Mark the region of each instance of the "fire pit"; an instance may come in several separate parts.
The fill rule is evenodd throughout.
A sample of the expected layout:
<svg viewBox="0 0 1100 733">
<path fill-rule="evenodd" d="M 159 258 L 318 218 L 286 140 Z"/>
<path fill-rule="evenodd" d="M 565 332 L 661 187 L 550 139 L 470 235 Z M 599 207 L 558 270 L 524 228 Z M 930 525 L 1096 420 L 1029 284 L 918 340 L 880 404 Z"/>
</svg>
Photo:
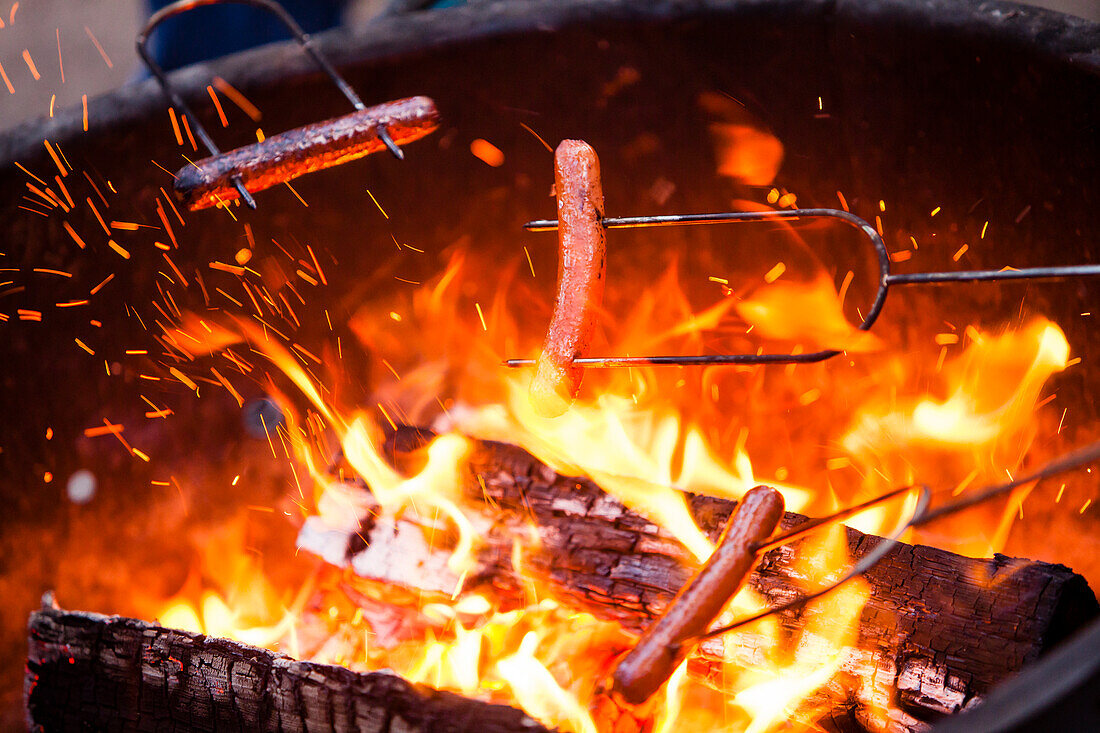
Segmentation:
<svg viewBox="0 0 1100 733">
<path fill-rule="evenodd" d="M 86 133 L 81 109 L 11 132 L 4 140 L 2 282 L 5 415 L 0 436 L 8 515 L 3 533 L 4 659 L 23 658 L 26 616 L 52 588 L 62 606 L 160 621 L 157 627 L 48 610 L 34 618 L 27 692 L 31 722 L 54 727 L 178 712 L 125 707 L 127 696 L 56 696 L 97 678 L 104 648 L 120 649 L 117 667 L 195 684 L 190 660 L 253 659 L 254 680 L 307 680 L 379 703 L 386 716 L 428 729 L 447 717 L 502 729 L 535 725 L 509 704 L 552 726 L 621 730 L 819 720 L 838 729 L 920 730 L 975 703 L 1090 620 L 1096 603 L 1084 580 L 1099 580 L 1094 477 L 1084 469 L 914 532 L 883 567 L 817 605 L 706 644 L 651 707 L 626 707 L 602 690 L 609 666 L 687 579 L 738 497 L 757 482 L 781 488 L 791 510 L 817 516 L 915 481 L 949 496 L 1007 480 L 1096 438 L 1094 280 L 956 285 L 893 293 L 872 337 L 852 332 L 875 292 L 877 264 L 854 234 L 823 224 L 632 231 L 609 234 L 606 308 L 594 355 L 843 348 L 846 354 L 818 365 L 610 370 L 587 374 L 577 407 L 556 423 L 525 413 L 527 374 L 500 366 L 501 358 L 537 356 L 555 286 L 554 235 L 524 233 L 523 222 L 553 216 L 551 147 L 565 137 L 585 138 L 601 153 L 608 215 L 820 206 L 852 210 L 880 229 L 896 272 L 1094 263 L 1099 28 L 1082 21 L 1005 4 L 866 2 L 845 3 L 509 2 L 383 20 L 365 29 L 327 33 L 317 42 L 366 101 L 430 95 L 443 121 L 433 136 L 409 146 L 405 162 L 377 156 L 257 194 L 258 207 L 186 212 L 171 195 L 172 175 L 196 152 L 152 80 L 89 103 Z M 171 78 L 225 149 L 344 112 L 346 102 L 292 45 L 260 50 L 181 71 Z M 900 503 L 852 521 L 852 530 L 769 553 L 726 621 L 829 582 L 906 514 Z M 358 670 L 390 667 L 406 680 L 451 690 L 442 696 L 398 680 L 296 662 L 211 637 L 224 637 Z M 249 698 L 212 682 L 210 721 Z M 4 668 L 5 703 L 19 717 L 21 666 Z"/>
</svg>

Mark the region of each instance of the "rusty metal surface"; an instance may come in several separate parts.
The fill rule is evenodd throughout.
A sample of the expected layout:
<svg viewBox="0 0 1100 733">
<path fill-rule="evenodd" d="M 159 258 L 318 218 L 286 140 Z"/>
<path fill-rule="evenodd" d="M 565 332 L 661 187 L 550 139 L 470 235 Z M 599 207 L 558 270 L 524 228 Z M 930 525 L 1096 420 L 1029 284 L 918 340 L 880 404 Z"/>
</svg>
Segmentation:
<svg viewBox="0 0 1100 733">
<path fill-rule="evenodd" d="M 186 165 L 177 172 L 173 187 L 192 211 L 238 200 L 239 194 L 230 179 L 238 175 L 249 192 L 255 193 L 310 173 L 343 164 L 386 149 L 378 131 L 384 127 L 398 145 L 417 140 L 433 132 L 439 126 L 439 115 L 434 102 L 429 97 L 417 96 L 381 104 L 334 119 L 289 130 L 256 143 Z"/>
</svg>

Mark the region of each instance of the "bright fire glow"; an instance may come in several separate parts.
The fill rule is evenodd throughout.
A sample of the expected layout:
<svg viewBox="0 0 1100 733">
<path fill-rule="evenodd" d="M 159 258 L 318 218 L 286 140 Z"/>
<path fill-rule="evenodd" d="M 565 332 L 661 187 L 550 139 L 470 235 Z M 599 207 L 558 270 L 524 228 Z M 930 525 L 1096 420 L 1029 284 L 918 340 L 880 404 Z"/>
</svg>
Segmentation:
<svg viewBox="0 0 1100 733">
<path fill-rule="evenodd" d="M 593 348 L 597 353 L 633 355 L 836 349 L 846 354 L 826 364 L 780 367 L 590 370 L 577 403 L 561 419 L 540 418 L 528 400 L 529 372 L 499 367 L 505 357 L 535 355 L 545 327 L 550 272 L 539 273 L 527 248 L 505 267 L 466 242 L 452 248 L 441 272 L 428 282 L 362 302 L 349 322 L 359 344 L 339 343 L 335 354 L 357 349 L 370 363 L 370 402 L 350 401 L 311 371 L 315 364 L 338 376 L 341 369 L 245 318 L 183 316 L 181 326 L 191 350 L 215 355 L 240 344 L 277 367 L 264 388 L 281 396 L 286 423 L 266 430 L 274 453 L 280 444 L 301 478 L 297 501 L 310 532 L 340 540 L 321 555 L 336 566 L 345 562 L 346 539 L 366 522 L 393 537 L 392 548 L 366 547 L 361 555 L 389 566 L 388 582 L 364 580 L 349 569 L 322 568 L 305 588 L 279 594 L 241 547 L 220 547 L 157 614 L 164 624 L 233 638 L 360 670 L 388 668 L 415 682 L 521 707 L 542 722 L 578 733 L 612 731 L 623 714 L 646 719 L 654 730 L 768 731 L 783 726 L 806 731 L 838 699 L 857 699 L 868 716 L 884 723 L 889 701 L 872 681 L 851 679 L 860 662 L 859 617 L 871 589 L 860 580 L 808 606 L 795 633 L 771 617 L 715 642 L 683 664 L 655 700 L 629 712 L 607 692 L 614 661 L 635 641 L 618 623 L 574 609 L 526 565 L 539 544 L 535 529 L 516 540 L 510 560 L 525 587 L 506 604 L 482 586 L 466 587 L 482 570 L 478 553 L 497 520 L 490 507 L 470 497 L 467 463 L 477 439 L 517 444 L 562 475 L 587 477 L 680 542 L 698 562 L 706 561 L 713 546 L 690 512 L 686 492 L 737 499 L 760 482 L 782 490 L 789 510 L 821 514 L 915 481 L 962 492 L 1018 471 L 1046 423 L 1040 405 L 1050 377 L 1068 366 L 1069 347 L 1059 327 L 1039 317 L 997 330 L 969 327 L 945 340 L 942 322 L 929 319 L 926 344 L 894 349 L 887 329 L 874 336 L 851 325 L 859 311 L 845 300 L 853 273 L 837 279 L 820 265 L 791 227 L 782 224 L 779 235 L 794 257 L 768 255 L 741 273 L 704 274 L 706 293 L 684 286 L 690 257 L 670 258 L 656 280 L 615 290 L 616 270 L 609 265 L 610 298 Z M 783 146 L 727 99 L 704 97 L 724 175 L 756 185 L 770 185 L 782 160 Z M 797 577 L 809 591 L 837 579 L 850 564 L 844 533 L 838 529 L 808 539 L 794 557 Z M 953 549 L 983 556 L 1002 548 L 1015 513 L 1011 506 L 942 536 L 924 535 Z M 414 466 L 394 465 L 384 449 L 387 433 L 400 423 L 430 427 L 437 433 Z M 911 506 L 884 506 L 851 520 L 862 531 L 886 534 Z M 766 599 L 749 587 L 730 602 L 719 624 L 768 607 Z M 794 195 L 773 189 L 772 204 L 793 205 Z M 409 557 L 437 558 L 410 566 Z"/>
<path fill-rule="evenodd" d="M 1022 309 L 1012 322 L 982 325 L 975 316 L 917 308 L 895 320 L 888 308 L 872 334 L 854 327 L 863 316 L 850 293 L 873 290 L 850 251 L 837 266 L 802 238 L 813 222 L 646 232 L 654 249 L 608 246 L 608 289 L 592 352 L 607 355 L 845 352 L 833 361 L 808 365 L 590 370 L 576 404 L 560 419 L 539 418 L 528 401 L 529 371 L 503 369 L 502 358 L 536 356 L 549 316 L 554 267 L 533 239 L 477 242 L 466 236 L 438 253 L 393 239 L 400 258 L 365 277 L 351 300 L 321 303 L 330 339 L 305 345 L 318 304 L 302 295 L 327 292 L 336 258 L 319 244 L 278 242 L 242 223 L 245 236 L 198 271 L 175 264 L 186 221 L 165 189 L 144 225 L 103 218 L 120 194 L 97 170 L 85 191 L 59 146 L 45 142 L 58 175 L 28 173 L 27 213 L 60 222 L 79 251 L 102 250 L 116 270 L 57 300 L 56 308 L 81 308 L 108 296 L 144 257 L 130 231 L 157 230 L 159 300 L 125 307 L 149 341 L 125 351 L 128 381 L 169 384 L 191 398 L 224 389 L 244 406 L 234 381 L 252 380 L 281 403 L 283 420 L 261 426 L 274 460 L 290 462 L 286 506 L 247 508 L 287 516 L 321 543 L 314 556 L 297 558 L 310 575 L 288 582 L 250 542 L 246 512 L 192 538 L 200 560 L 172 596 L 134 601 L 167 626 L 224 637 L 358 670 L 390 669 L 413 681 L 519 707 L 549 725 L 579 733 L 630 730 L 738 731 L 817 730 L 817 719 L 839 701 L 856 702 L 871 727 L 885 728 L 892 703 L 879 681 L 854 674 L 875 650 L 859 648 L 859 619 L 872 590 L 860 580 L 804 608 L 795 630 L 774 616 L 699 647 L 652 702 L 631 710 L 607 692 L 609 673 L 636 636 L 620 623 L 577 608 L 534 568 L 541 537 L 525 518 L 515 523 L 512 549 L 490 559 L 520 576 L 510 596 L 486 581 L 481 552 L 503 519 L 472 487 L 468 468 L 480 439 L 514 443 L 564 476 L 587 477 L 684 548 L 684 563 L 703 563 L 713 546 L 689 509 L 688 493 L 737 499 L 760 482 L 781 490 L 788 509 L 818 516 L 913 482 L 958 495 L 1019 474 L 1048 452 L 1061 409 L 1051 406 L 1053 377 L 1074 363 L 1060 327 Z M 785 154 L 782 142 L 726 93 L 703 93 L 698 100 L 733 209 L 793 208 L 797 196 L 775 185 Z M 923 529 L 910 538 L 978 557 L 1002 550 L 1030 486 L 1023 486 L 1003 505 L 983 507 Z M 837 527 L 790 548 L 795 577 L 810 592 L 842 576 L 850 563 L 845 533 Z M 116 441 L 148 470 L 157 465 L 138 443 L 141 430 L 105 419 L 83 436 Z M 387 438 L 399 424 L 431 428 L 436 437 L 409 457 L 387 454 Z M 96 357 L 111 378 L 123 372 L 92 334 L 105 325 L 97 316 L 73 341 L 79 358 Z M 850 526 L 884 535 L 913 507 L 899 503 L 853 517 Z M 728 602 L 719 625 L 761 610 L 777 600 L 749 586 Z M 0 322 L 42 323 L 41 305 L 8 299 Z M 470 152 L 503 174 L 514 158 L 485 140 L 474 140 Z M 390 540 L 365 546 L 348 564 L 348 542 L 369 525 Z M 66 216 L 86 204 L 101 228 L 78 233 Z M 256 121 L 260 111 L 222 79 L 213 84 Z M 916 263 L 931 249 L 911 239 L 891 260 Z M 680 191 L 661 178 L 647 192 L 663 208 Z M 356 574 L 358 561 L 377 561 L 391 575 L 371 581 Z M 647 132 L 628 144 L 639 154 L 658 148 L 655 136 Z M 173 412 L 143 395 L 149 419 L 167 419 Z M 79 274 L 35 267 L 30 274 L 80 282 Z M 417 280 L 389 271 L 420 257 Z M 957 261 L 972 249 L 959 240 L 940 253 Z M 367 190 L 362 203 L 390 220 L 381 200 Z M 192 132 L 170 112 L 177 144 Z M 620 82 L 634 84 L 639 72 L 624 67 Z M 151 485 L 170 488 L 176 481 L 158 476 Z M 889 307 L 909 304 L 900 293 Z"/>
<path fill-rule="evenodd" d="M 392 668 L 412 681 L 518 705 L 548 724 L 586 733 L 614 728 L 604 686 L 617 655 L 633 642 L 617 624 L 571 610 L 533 577 L 526 606 L 509 610 L 479 592 L 463 593 L 465 577 L 476 570 L 480 536 L 490 520 L 461 491 L 470 436 L 518 444 L 562 474 L 589 476 L 627 506 L 665 528 L 702 562 L 712 548 L 687 509 L 684 490 L 736 498 L 761 480 L 782 489 L 790 509 L 823 512 L 925 475 L 935 480 L 996 479 L 998 470 L 1015 469 L 1038 430 L 1034 412 L 1048 378 L 1067 365 L 1068 346 L 1059 328 L 1040 318 L 999 334 L 972 330 L 929 387 L 926 366 L 884 352 L 885 367 L 855 389 L 814 369 L 786 369 L 759 382 L 751 371 L 629 369 L 590 374 L 597 386 L 560 419 L 539 418 L 527 401 L 527 373 L 496 368 L 501 358 L 530 347 L 509 312 L 508 282 L 484 308 L 468 307 L 471 254 L 458 249 L 442 274 L 397 304 L 365 305 L 352 321 L 363 343 L 394 377 L 378 385 L 380 413 L 338 407 L 295 355 L 246 322 L 207 328 L 214 351 L 243 340 L 274 363 L 306 401 L 306 417 L 299 417 L 288 392 L 284 435 L 316 484 L 311 505 L 323 527 L 351 532 L 366 515 L 418 527 L 407 548 L 446 548 L 446 563 L 395 581 L 430 591 L 413 597 L 357 579 L 319 585 L 309 612 L 300 603 L 263 626 L 241 610 L 241 579 L 223 578 L 217 593 L 208 589 L 171 600 L 159 615 L 164 623 L 257 643 L 360 669 Z M 858 581 L 810 606 L 799 634 L 787 640 L 774 619 L 766 619 L 725 643 L 724 663 L 713 662 L 705 682 L 683 665 L 647 714 L 659 731 L 683 728 L 763 732 L 785 723 L 812 729 L 814 719 L 839 692 L 843 670 L 853 665 L 859 614 L 870 588 Z M 755 327 L 761 337 L 856 351 L 885 349 L 881 340 L 850 327 L 831 281 L 820 273 L 803 283 L 787 278 L 759 286 L 750 299 L 724 298 L 696 312 L 680 289 L 675 268 L 650 289 L 641 292 L 632 311 L 604 336 L 612 353 L 692 352 L 704 349 L 710 333 Z M 792 396 L 790 409 L 804 411 L 809 426 L 824 431 L 830 462 L 842 467 L 825 478 L 805 470 L 813 461 L 777 462 L 778 454 L 760 449 L 783 434 L 774 427 L 754 441 L 768 419 L 731 408 L 725 395 L 751 400 L 755 393 Z M 390 414 L 410 423 L 433 421 L 438 434 L 411 475 L 393 467 L 381 450 Z M 798 555 L 798 572 L 810 589 L 836 578 L 849 561 L 842 533 L 814 537 Z M 347 466 L 372 489 L 370 496 L 344 482 L 318 439 L 318 426 L 336 437 Z M 852 521 L 866 531 L 883 533 L 906 509 L 886 506 Z M 722 620 L 763 609 L 765 601 L 748 588 L 731 603 Z M 1008 532 L 1003 516 L 983 526 L 979 552 L 990 553 Z M 885 702 L 863 688 L 852 692 L 884 717 Z M 525 548 L 517 545 L 512 564 L 522 569 Z"/>
</svg>

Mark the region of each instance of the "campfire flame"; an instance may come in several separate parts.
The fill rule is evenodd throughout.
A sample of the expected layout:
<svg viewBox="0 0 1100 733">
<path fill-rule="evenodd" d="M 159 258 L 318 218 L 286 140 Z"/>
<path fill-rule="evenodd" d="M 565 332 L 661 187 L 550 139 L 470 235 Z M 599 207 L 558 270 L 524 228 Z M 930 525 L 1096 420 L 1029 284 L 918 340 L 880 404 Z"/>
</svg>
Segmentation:
<svg viewBox="0 0 1100 733">
<path fill-rule="evenodd" d="M 177 314 L 188 356 L 221 354 L 239 367 L 238 344 L 277 367 L 264 389 L 279 399 L 286 424 L 262 427 L 292 462 L 298 517 L 315 531 L 354 535 L 366 522 L 392 531 L 401 552 L 445 551 L 439 566 L 395 571 L 389 583 L 370 582 L 343 568 L 346 546 L 336 547 L 304 586 L 280 589 L 241 542 L 212 543 L 201 566 L 156 615 L 166 625 L 232 638 L 359 670 L 392 669 L 411 681 L 518 706 L 548 725 L 580 733 L 615 730 L 623 717 L 648 730 L 766 731 L 779 726 L 808 730 L 838 700 L 858 699 L 866 719 L 885 725 L 890 699 L 859 675 L 859 616 L 872 590 L 860 579 L 806 606 L 795 631 L 771 616 L 707 645 L 714 663 L 702 670 L 690 656 L 655 698 L 634 709 L 609 692 L 609 674 L 635 637 L 618 623 L 569 606 L 528 564 L 538 538 L 515 542 L 510 563 L 523 582 L 519 606 L 465 583 L 478 569 L 478 551 L 493 519 L 463 491 L 474 440 L 496 440 L 520 446 L 561 475 L 588 477 L 634 512 L 650 520 L 702 564 L 714 548 L 689 511 L 685 492 L 737 499 L 760 482 L 779 488 L 789 510 L 820 515 L 916 481 L 960 493 L 1019 471 L 1049 421 L 1042 396 L 1049 378 L 1069 365 L 1069 345 L 1058 326 L 1040 317 L 993 329 L 974 326 L 926 337 L 935 350 L 907 342 L 894 349 L 888 327 L 873 335 L 851 325 L 862 315 L 846 296 L 859 279 L 852 271 L 837 280 L 791 223 L 773 226 L 770 243 L 725 272 L 729 263 L 692 261 L 687 247 L 668 246 L 662 265 L 609 261 L 609 289 L 593 349 L 598 353 L 630 355 L 837 349 L 846 353 L 832 363 L 781 367 L 635 368 L 590 371 L 577 402 L 562 418 L 540 418 L 528 399 L 529 372 L 501 368 L 504 357 L 537 354 L 550 310 L 551 271 L 537 271 L 527 246 L 505 265 L 465 238 L 451 247 L 443 271 L 423 285 L 397 276 L 408 287 L 358 303 L 348 325 L 359 341 L 317 351 L 292 341 L 262 318 L 261 301 L 276 302 L 264 287 L 243 288 L 260 316 Z M 738 104 L 722 95 L 702 95 L 721 175 L 742 186 L 769 186 L 781 166 L 784 146 Z M 794 575 L 809 593 L 836 581 L 851 565 L 843 528 L 837 527 L 805 540 L 793 555 Z M 1004 545 L 1020 496 L 999 514 L 921 538 L 969 554 L 988 555 Z M 382 447 L 399 424 L 431 427 L 435 434 L 416 467 L 394 465 Z M 349 348 L 365 354 L 370 403 L 335 388 Z M 290 282 L 275 261 L 253 261 L 249 249 L 238 267 L 213 262 L 210 268 L 238 277 L 255 274 L 278 291 Z M 863 513 L 848 523 L 866 532 L 885 534 L 912 508 L 900 502 Z M 730 601 L 718 624 L 764 610 L 768 601 L 748 587 Z M 327 282 L 315 252 L 310 247 L 296 274 L 313 287 Z M 772 188 L 768 206 L 794 206 L 795 195 Z M 176 368 L 173 376 L 197 392 L 199 386 Z M 734 201 L 742 209 L 769 208 L 760 201 Z M 215 368 L 217 381 L 239 397 Z"/>
<path fill-rule="evenodd" d="M 846 325 L 840 295 L 826 276 L 759 284 L 751 297 L 740 299 L 720 290 L 717 302 L 696 310 L 680 284 L 677 267 L 639 294 L 626 317 L 606 319 L 602 347 L 613 353 L 694 353 L 707 348 L 713 335 L 754 327 L 771 339 L 801 340 L 823 322 L 831 346 L 879 350 L 877 367 L 846 385 L 817 366 L 763 373 L 758 369 L 629 369 L 594 372 L 574 409 L 558 420 L 538 417 L 527 399 L 527 373 L 499 368 L 501 357 L 536 348 L 538 337 L 515 316 L 517 297 L 536 302 L 517 265 L 488 302 L 481 302 L 468 285 L 482 270 L 473 251 L 458 247 L 441 275 L 402 298 L 363 305 L 351 322 L 363 346 L 391 377 L 377 385 L 377 411 L 337 406 L 294 354 L 258 327 L 239 321 L 211 334 L 219 350 L 240 339 L 275 363 L 296 391 L 282 398 L 288 423 L 282 435 L 315 483 L 308 511 L 330 528 L 354 531 L 365 516 L 411 520 L 420 527 L 420 543 L 450 549 L 446 570 L 455 588 L 451 594 L 409 595 L 403 612 L 391 611 L 392 591 L 334 572 L 268 626 L 248 626 L 238 591 L 256 576 L 227 577 L 221 588 L 189 589 L 163 606 L 162 623 L 235 638 L 361 669 L 391 668 L 413 681 L 519 706 L 547 724 L 584 732 L 611 729 L 623 703 L 608 703 L 607 678 L 616 658 L 633 643 L 619 624 L 568 608 L 536 576 L 528 577 L 527 605 L 508 610 L 478 592 L 463 593 L 463 579 L 476 568 L 476 552 L 486 519 L 460 491 L 471 437 L 518 444 L 562 474 L 588 476 L 633 510 L 660 525 L 702 562 L 713 548 L 686 508 L 685 490 L 735 498 L 761 481 L 780 488 L 790 509 L 822 513 L 916 479 L 966 489 L 1018 469 L 1040 430 L 1036 412 L 1047 379 L 1068 364 L 1068 344 L 1057 326 L 1039 317 L 1001 333 L 968 328 L 954 358 L 934 366 L 892 353 L 880 341 Z M 691 723 L 692 729 L 765 731 L 782 722 L 808 728 L 830 701 L 851 693 L 884 716 L 885 704 L 843 673 L 853 662 L 840 650 L 858 648 L 858 619 L 871 590 L 859 580 L 810 605 L 793 639 L 770 617 L 727 639 L 721 671 L 701 680 L 685 662 L 659 697 L 635 713 L 661 731 Z M 774 411 L 755 415 L 751 405 L 765 395 L 783 401 L 822 434 L 830 472 L 821 480 L 820 457 L 782 464 L 782 452 L 759 447 L 797 437 L 760 429 Z M 842 531 L 820 534 L 798 552 L 797 569 L 808 591 L 836 580 L 850 564 Z M 381 448 L 392 415 L 407 423 L 432 423 L 437 434 L 419 471 L 407 476 L 389 463 Z M 1004 542 L 1012 509 L 1003 518 L 962 536 L 969 551 L 988 555 Z M 869 511 L 851 523 L 881 535 L 907 510 L 899 506 Z M 765 608 L 764 600 L 748 588 L 733 600 L 720 622 Z M 333 467 L 332 435 L 353 475 Z M 780 303 L 811 304 L 801 323 Z M 516 545 L 513 562 L 522 571 L 527 547 Z M 363 480 L 371 493 L 349 485 L 351 478 Z"/>
<path fill-rule="evenodd" d="M 631 355 L 839 349 L 846 354 L 826 364 L 779 367 L 637 368 L 591 371 L 576 405 L 558 420 L 538 417 L 528 400 L 529 372 L 502 369 L 502 358 L 536 354 L 549 316 L 552 271 L 537 270 L 525 245 L 508 264 L 466 239 L 453 245 L 437 277 L 360 303 L 349 324 L 359 342 L 312 349 L 293 341 L 264 318 L 297 322 L 298 289 L 328 285 L 319 257 L 308 244 L 287 261 L 262 255 L 247 224 L 247 246 L 187 277 L 174 261 L 185 220 L 166 193 L 155 201 L 165 282 L 147 330 L 176 366 L 150 360 L 144 380 L 226 390 L 241 404 L 244 400 L 217 367 L 195 366 L 211 354 L 262 380 L 235 348 L 273 363 L 278 373 L 263 386 L 280 400 L 286 424 L 263 426 L 275 457 L 278 444 L 291 462 L 294 519 L 353 534 L 366 521 L 413 526 L 401 539 L 416 547 L 447 548 L 435 585 L 418 577 L 384 586 L 322 563 L 304 584 L 286 584 L 250 550 L 241 520 L 201 539 L 199 561 L 175 596 L 157 599 L 149 613 L 167 626 L 225 637 L 359 670 L 391 669 L 410 680 L 520 707 L 546 724 L 579 733 L 619 730 L 617 720 L 633 716 L 648 730 L 744 731 L 811 730 L 836 700 L 858 700 L 868 720 L 883 725 L 889 701 L 855 675 L 859 618 L 872 590 L 860 579 L 806 606 L 795 633 L 770 616 L 714 644 L 723 662 L 700 673 L 689 657 L 655 699 L 633 710 L 607 692 L 608 673 L 636 639 L 618 623 L 573 608 L 527 566 L 535 543 L 516 543 L 510 563 L 524 580 L 520 607 L 506 607 L 485 591 L 466 588 L 488 520 L 462 491 L 474 438 L 518 444 L 560 474 L 587 477 L 682 544 L 697 563 L 705 561 L 714 547 L 688 511 L 685 491 L 736 499 L 760 482 L 779 488 L 789 510 L 820 515 L 917 481 L 956 495 L 1020 472 L 1054 429 L 1045 394 L 1050 378 L 1071 365 L 1069 345 L 1059 326 L 1039 316 L 981 329 L 978 324 L 900 338 L 881 322 L 875 335 L 855 328 L 860 315 L 847 296 L 856 274 L 830 272 L 788 223 L 774 226 L 781 245 L 747 255 L 735 271 L 700 271 L 679 246 L 663 261 L 622 270 L 611 245 L 607 304 L 594 347 L 597 353 Z M 732 98 L 706 93 L 699 99 L 716 152 L 718 174 L 746 189 L 771 186 L 783 163 L 784 145 Z M 918 538 L 968 555 L 988 556 L 1002 548 L 1029 487 L 1023 486 L 1002 506 L 942 521 Z M 851 564 L 843 529 L 835 528 L 805 540 L 794 555 L 794 574 L 809 592 L 839 579 Z M 78 208 L 63 180 L 74 170 L 46 139 L 61 196 L 29 169 L 30 214 L 43 217 Z M 385 435 L 400 423 L 432 427 L 436 433 L 416 469 L 405 472 L 384 455 Z M 87 202 L 108 238 L 98 250 L 130 263 L 132 247 L 122 235 L 151 225 L 103 219 L 109 200 L 86 171 Z M 367 355 L 370 404 L 331 388 L 332 379 L 351 369 L 340 360 L 351 349 Z M 886 534 L 911 508 L 900 503 L 864 512 L 847 523 L 866 532 Z M 768 601 L 748 587 L 731 599 L 718 625 L 763 610 Z M 116 277 L 114 270 L 86 292 L 68 293 L 55 308 L 82 308 Z M 136 460 L 151 461 L 107 419 L 84 436 L 113 436 Z M 741 210 L 794 206 L 795 194 L 772 188 L 766 202 L 735 200 Z M 62 224 L 76 247 L 97 249 L 98 231 L 78 233 L 65 217 Z M 503 166 L 503 151 L 480 139 L 474 153 L 493 166 Z M 43 321 L 42 310 L 20 307 L 0 320 Z M 188 314 L 184 293 L 198 291 L 207 310 Z M 222 79 L 214 84 L 239 105 L 256 109 Z M 241 308 L 238 317 L 212 306 L 211 293 Z M 37 267 L 33 273 L 78 282 L 72 273 Z M 73 341 L 83 356 L 97 353 L 84 333 Z M 142 395 L 157 420 L 172 414 Z M 185 142 L 173 110 L 170 119 L 180 146 Z M 671 182 L 653 189 L 667 201 Z"/>
</svg>

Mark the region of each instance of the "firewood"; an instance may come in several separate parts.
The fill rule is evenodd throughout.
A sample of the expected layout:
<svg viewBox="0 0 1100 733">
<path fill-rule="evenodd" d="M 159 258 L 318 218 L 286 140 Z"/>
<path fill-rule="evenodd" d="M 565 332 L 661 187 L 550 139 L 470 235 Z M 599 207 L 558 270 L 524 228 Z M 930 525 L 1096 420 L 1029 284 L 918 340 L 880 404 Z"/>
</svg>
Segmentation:
<svg viewBox="0 0 1100 733">
<path fill-rule="evenodd" d="M 25 689 L 28 729 L 35 731 L 244 731 L 412 733 L 549 733 L 548 729 L 516 708 L 473 700 L 410 683 L 389 672 L 356 673 L 342 667 L 297 661 L 276 653 L 230 641 L 162 627 L 138 620 L 45 608 L 31 615 Z"/>
<path fill-rule="evenodd" d="M 1096 599 L 1083 577 L 1061 565 L 996 556 L 985 559 L 968 558 L 936 548 L 899 543 L 865 578 L 872 592 L 859 620 L 858 646 L 847 650 L 843 673 L 861 679 L 860 700 L 852 701 L 851 717 L 869 729 L 883 723 L 869 719 L 875 710 L 887 710 L 889 731 L 926 730 L 926 723 L 969 706 L 1000 680 L 1014 673 L 1100 612 Z M 463 588 L 490 589 L 505 599 L 522 595 L 523 582 L 512 567 L 513 548 L 517 539 L 529 548 L 523 555 L 524 572 L 537 576 L 561 601 L 641 634 L 662 612 L 699 567 L 689 552 L 663 529 L 627 509 L 588 478 L 561 476 L 518 446 L 479 440 L 468 462 L 467 498 L 485 507 L 479 532 L 478 571 L 467 575 Z M 430 546 L 417 524 L 370 516 L 355 533 L 328 529 L 316 518 L 307 521 L 298 544 L 337 565 L 352 567 L 359 577 L 448 594 L 461 582 L 446 566 L 447 550 Z M 775 605 L 801 593 L 792 546 L 767 552 L 748 584 Z M 689 506 L 698 525 L 715 540 L 736 505 L 731 501 L 689 494 Z M 391 459 L 400 464 L 430 433 L 412 428 L 399 431 L 390 441 Z M 847 545 L 854 560 L 872 551 L 883 539 L 847 528 Z M 749 662 L 762 654 L 760 639 L 750 632 L 731 637 L 737 656 Z M 724 654 L 721 640 L 711 640 L 698 647 L 702 659 L 720 660 Z M 781 626 L 793 633 L 801 629 L 801 613 L 782 615 Z M 787 512 L 780 526 L 785 529 L 806 519 L 799 515 Z"/>
</svg>

